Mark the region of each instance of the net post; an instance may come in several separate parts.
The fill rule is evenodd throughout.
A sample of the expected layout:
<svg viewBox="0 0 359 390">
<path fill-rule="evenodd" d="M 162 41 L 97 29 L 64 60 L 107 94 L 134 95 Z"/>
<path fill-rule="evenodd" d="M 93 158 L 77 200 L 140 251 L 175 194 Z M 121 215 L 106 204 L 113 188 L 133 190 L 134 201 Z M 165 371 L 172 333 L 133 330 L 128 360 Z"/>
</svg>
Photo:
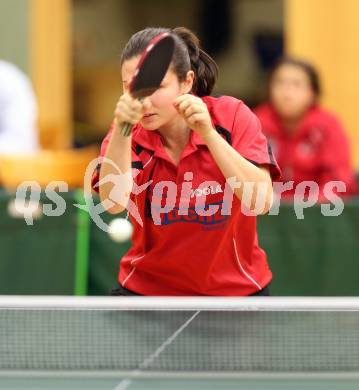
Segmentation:
<svg viewBox="0 0 359 390">
<path fill-rule="evenodd" d="M 88 213 L 80 208 L 77 208 L 76 223 L 77 221 L 76 240 L 76 246 L 75 269 L 75 277 L 74 294 L 78 296 L 82 296 L 87 295 L 88 289 L 88 280 L 89 258 L 90 223 L 90 219 Z M 76 200 L 78 204 L 82 205 L 86 205 L 83 192 L 81 189 L 77 189 L 74 194 Z"/>
</svg>

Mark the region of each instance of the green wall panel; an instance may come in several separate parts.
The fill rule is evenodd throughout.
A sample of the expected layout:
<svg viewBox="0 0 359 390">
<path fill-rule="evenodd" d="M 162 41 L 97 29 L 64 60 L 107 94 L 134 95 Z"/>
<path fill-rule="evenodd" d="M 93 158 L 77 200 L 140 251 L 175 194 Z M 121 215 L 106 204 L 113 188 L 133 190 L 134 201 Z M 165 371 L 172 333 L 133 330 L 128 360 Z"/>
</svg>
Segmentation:
<svg viewBox="0 0 359 390">
<path fill-rule="evenodd" d="M 12 62 L 29 75 L 31 70 L 30 69 L 29 57 L 30 53 L 29 42 L 29 16 L 30 4 L 29 0 L 0 0 L 0 59 Z"/>
</svg>

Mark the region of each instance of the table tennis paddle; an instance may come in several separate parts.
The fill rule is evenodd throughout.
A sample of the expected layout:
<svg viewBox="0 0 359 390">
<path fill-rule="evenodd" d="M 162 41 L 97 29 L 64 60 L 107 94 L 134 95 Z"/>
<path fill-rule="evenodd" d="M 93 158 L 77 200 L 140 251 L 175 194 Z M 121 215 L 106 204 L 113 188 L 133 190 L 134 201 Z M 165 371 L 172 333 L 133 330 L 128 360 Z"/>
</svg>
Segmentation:
<svg viewBox="0 0 359 390">
<path fill-rule="evenodd" d="M 168 69 L 172 59 L 175 43 L 173 37 L 167 32 L 158 35 L 152 39 L 142 54 L 133 76 L 129 85 L 129 93 L 135 98 L 142 99 L 154 93 L 159 87 Z M 121 130 L 123 136 L 128 136 L 131 132 L 133 125 L 129 123 L 126 123 Z"/>
</svg>

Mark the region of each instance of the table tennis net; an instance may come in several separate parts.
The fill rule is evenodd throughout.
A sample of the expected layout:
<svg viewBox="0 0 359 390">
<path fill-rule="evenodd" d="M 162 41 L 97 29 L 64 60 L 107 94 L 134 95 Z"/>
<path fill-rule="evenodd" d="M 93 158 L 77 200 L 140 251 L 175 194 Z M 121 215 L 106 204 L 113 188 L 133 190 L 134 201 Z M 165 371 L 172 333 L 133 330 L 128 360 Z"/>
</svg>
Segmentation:
<svg viewBox="0 0 359 390">
<path fill-rule="evenodd" d="M 232 299 L 212 298 L 71 298 L 24 298 L 2 297 L 0 301 L 0 371 L 19 370 L 103 370 L 124 371 L 139 370 L 143 372 L 201 372 L 208 373 L 231 372 L 235 373 L 248 372 L 359 372 L 359 301 L 355 299 L 322 299 L 318 301 L 306 299 L 256 298 L 236 298 Z"/>
</svg>

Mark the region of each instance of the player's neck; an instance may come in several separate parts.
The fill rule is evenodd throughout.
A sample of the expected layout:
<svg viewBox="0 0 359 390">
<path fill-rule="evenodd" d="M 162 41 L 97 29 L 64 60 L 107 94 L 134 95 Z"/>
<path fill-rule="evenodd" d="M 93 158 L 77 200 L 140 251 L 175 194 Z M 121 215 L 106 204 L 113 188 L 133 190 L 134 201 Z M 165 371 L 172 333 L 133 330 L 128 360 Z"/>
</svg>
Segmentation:
<svg viewBox="0 0 359 390">
<path fill-rule="evenodd" d="M 282 125 L 287 135 L 288 136 L 292 136 L 295 134 L 299 124 L 300 124 L 301 120 L 301 118 L 282 118 Z"/>
<path fill-rule="evenodd" d="M 158 130 L 162 137 L 163 143 L 165 147 L 174 150 L 178 149 L 182 150 L 188 142 L 190 135 L 190 130 L 187 126 L 185 121 L 180 120 L 179 122 L 178 120 L 174 123 L 170 123 L 163 127 Z"/>
</svg>

